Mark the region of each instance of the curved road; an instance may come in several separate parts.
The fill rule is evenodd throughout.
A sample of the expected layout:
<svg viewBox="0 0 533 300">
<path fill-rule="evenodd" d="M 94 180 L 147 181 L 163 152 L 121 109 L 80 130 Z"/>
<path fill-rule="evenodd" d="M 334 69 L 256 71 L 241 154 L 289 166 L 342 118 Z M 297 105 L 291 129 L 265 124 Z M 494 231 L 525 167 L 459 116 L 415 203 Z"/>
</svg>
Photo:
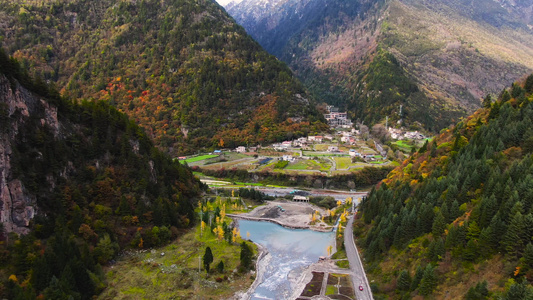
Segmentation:
<svg viewBox="0 0 533 300">
<path fill-rule="evenodd" d="M 358 252 L 354 242 L 353 233 L 353 213 L 351 215 L 345 229 L 344 240 L 346 252 L 349 262 L 352 273 L 352 282 L 355 290 L 356 298 L 359 300 L 373 300 L 372 293 Z M 363 291 L 359 291 L 359 286 L 363 286 Z"/>
</svg>

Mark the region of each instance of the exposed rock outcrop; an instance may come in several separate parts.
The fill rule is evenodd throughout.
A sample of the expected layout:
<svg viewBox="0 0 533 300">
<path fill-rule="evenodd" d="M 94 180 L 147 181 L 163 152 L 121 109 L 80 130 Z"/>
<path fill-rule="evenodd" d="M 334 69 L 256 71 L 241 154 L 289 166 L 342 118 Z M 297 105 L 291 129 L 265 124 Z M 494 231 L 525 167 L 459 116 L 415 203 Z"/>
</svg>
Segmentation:
<svg viewBox="0 0 533 300">
<path fill-rule="evenodd" d="M 13 142 L 25 120 L 30 117 L 41 117 L 41 126 L 48 126 L 56 137 L 60 131 L 60 125 L 57 118 L 57 108 L 16 83 L 12 84 L 5 76 L 0 75 L 0 107 L 2 114 L 5 118 L 0 129 L 0 220 L 6 232 L 15 232 L 20 234 L 24 234 L 28 232 L 30 223 L 37 211 L 35 197 L 26 190 L 23 183 L 20 179 L 13 177 L 12 161 L 13 149 Z"/>
</svg>

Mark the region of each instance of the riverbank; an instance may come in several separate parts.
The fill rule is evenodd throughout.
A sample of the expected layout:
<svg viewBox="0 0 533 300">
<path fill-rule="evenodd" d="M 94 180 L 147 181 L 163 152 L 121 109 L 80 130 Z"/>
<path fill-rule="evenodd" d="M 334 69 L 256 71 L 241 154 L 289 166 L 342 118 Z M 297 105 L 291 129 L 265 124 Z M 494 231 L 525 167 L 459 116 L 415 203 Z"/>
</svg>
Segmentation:
<svg viewBox="0 0 533 300">
<path fill-rule="evenodd" d="M 241 214 L 228 214 L 229 217 L 257 221 L 265 221 L 275 223 L 284 227 L 294 229 L 308 229 L 321 232 L 328 232 L 332 230 L 333 226 L 327 224 L 319 219 L 313 221 L 312 216 L 317 210 L 321 216 L 326 214 L 326 210 L 310 203 L 306 203 L 287 201 L 269 201 L 264 205 L 257 207 L 250 212 Z"/>
<path fill-rule="evenodd" d="M 246 300 L 250 300 L 255 290 L 261 282 L 262 282 L 266 267 L 270 263 L 271 257 L 266 248 L 260 244 L 254 243 L 258 248 L 258 254 L 255 266 L 256 268 L 256 277 L 254 281 L 250 287 L 246 292 L 237 292 L 233 298 L 234 299 Z"/>
<path fill-rule="evenodd" d="M 199 226 L 182 232 L 178 238 L 168 245 L 155 249 L 133 249 L 122 254 L 114 264 L 108 266 L 104 269 L 108 286 L 98 297 L 98 299 L 209 299 L 217 300 L 228 299 L 241 299 L 234 297 L 236 291 L 246 292 L 253 284 L 257 276 L 250 273 L 242 273 L 238 272 L 240 261 L 240 243 L 230 244 L 225 241 L 219 241 L 214 234 L 208 231 L 201 232 L 201 227 Z M 211 249 L 214 258 L 210 273 L 206 274 L 201 259 L 208 245 Z M 217 271 L 216 266 L 222 260 L 224 264 L 224 272 Z M 254 252 L 259 253 L 255 246 L 253 246 Z"/>
</svg>

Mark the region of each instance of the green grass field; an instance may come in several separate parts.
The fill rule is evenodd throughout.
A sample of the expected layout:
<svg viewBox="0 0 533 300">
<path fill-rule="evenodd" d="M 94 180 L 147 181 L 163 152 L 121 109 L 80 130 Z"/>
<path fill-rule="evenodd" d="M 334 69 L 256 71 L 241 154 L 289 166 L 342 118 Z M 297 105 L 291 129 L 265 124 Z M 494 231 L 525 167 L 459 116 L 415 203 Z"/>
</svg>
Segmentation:
<svg viewBox="0 0 533 300">
<path fill-rule="evenodd" d="M 354 166 L 358 164 L 353 164 L 351 160 L 351 157 L 347 156 L 349 157 L 335 157 L 334 159 L 336 163 L 337 169 L 338 170 L 347 169 L 351 166 Z"/>
<path fill-rule="evenodd" d="M 234 295 L 236 290 L 246 290 L 252 283 L 255 277 L 249 274 L 233 273 L 240 262 L 240 247 L 238 243 L 231 245 L 225 241 L 218 241 L 208 225 L 200 237 L 200 226 L 195 227 L 197 228 L 186 231 L 176 240 L 167 246 L 142 252 L 133 250 L 129 255 L 119 259 L 115 265 L 105 268 L 108 287 L 97 297 L 100 299 L 227 299 Z M 212 271 L 207 277 L 200 258 L 200 271 L 198 271 L 199 263 L 199 257 L 203 257 L 207 245 L 212 249 L 214 260 L 211 266 Z M 222 260 L 226 269 L 222 274 L 213 269 Z M 230 278 L 216 283 L 216 278 L 227 276 Z M 255 255 L 258 247 L 251 243 L 247 243 L 253 247 Z"/>
<path fill-rule="evenodd" d="M 218 155 L 203 155 L 199 156 L 188 158 L 184 160 L 180 161 L 181 162 L 185 162 L 190 163 L 204 160 L 216 157 L 218 157 Z"/>
<path fill-rule="evenodd" d="M 401 151 L 406 152 L 410 152 L 413 146 L 408 143 L 408 141 L 400 140 L 398 140 L 398 141 L 391 143 L 399 147 Z"/>
<path fill-rule="evenodd" d="M 289 170 L 315 170 L 328 171 L 330 167 L 331 166 L 327 163 L 323 162 L 318 162 L 314 160 L 301 160 L 289 165 L 284 169 Z"/>
</svg>

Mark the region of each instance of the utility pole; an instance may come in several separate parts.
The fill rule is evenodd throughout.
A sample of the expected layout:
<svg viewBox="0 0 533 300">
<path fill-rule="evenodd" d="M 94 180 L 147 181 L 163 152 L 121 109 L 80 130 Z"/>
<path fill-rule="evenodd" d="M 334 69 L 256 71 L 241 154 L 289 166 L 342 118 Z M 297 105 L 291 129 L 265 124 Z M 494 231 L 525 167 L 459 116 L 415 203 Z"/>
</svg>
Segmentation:
<svg viewBox="0 0 533 300">
<path fill-rule="evenodd" d="M 400 105 L 400 112 L 399 113 L 401 119 L 402 116 L 402 109 L 403 105 Z"/>
<path fill-rule="evenodd" d="M 386 129 L 388 129 L 388 116 L 386 116 Z"/>
<path fill-rule="evenodd" d="M 199 274 L 201 271 L 201 251 L 198 251 L 199 255 Z"/>
</svg>

